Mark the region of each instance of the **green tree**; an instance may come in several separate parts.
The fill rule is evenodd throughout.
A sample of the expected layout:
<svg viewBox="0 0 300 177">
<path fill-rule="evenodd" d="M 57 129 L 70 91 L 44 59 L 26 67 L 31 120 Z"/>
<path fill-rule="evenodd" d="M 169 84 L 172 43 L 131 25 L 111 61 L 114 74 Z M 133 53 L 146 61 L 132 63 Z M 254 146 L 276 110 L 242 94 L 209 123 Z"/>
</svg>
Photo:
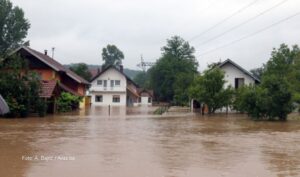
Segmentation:
<svg viewBox="0 0 300 177">
<path fill-rule="evenodd" d="M 28 70 L 27 63 L 18 56 L 13 55 L 6 59 L 1 66 L 0 71 L 0 93 L 4 98 L 7 102 L 10 109 L 9 117 L 15 117 L 19 116 L 23 117 L 27 117 L 29 113 L 34 112 L 39 113 L 40 117 L 41 116 L 45 115 L 46 109 L 46 103 L 39 96 L 41 84 L 40 86 L 40 80 L 37 73 Z"/>
<path fill-rule="evenodd" d="M 171 102 L 182 105 L 188 103 L 188 97 L 186 97 L 187 89 L 192 82 L 193 78 L 197 71 L 198 64 L 194 55 L 195 50 L 188 43 L 178 36 L 175 36 L 167 40 L 167 45 L 162 48 L 162 58 L 158 59 L 155 65 L 148 70 L 150 79 L 150 87 L 154 89 L 155 94 L 160 101 L 164 101 Z M 183 75 L 188 79 L 184 82 Z"/>
<path fill-rule="evenodd" d="M 191 60 L 196 63 L 194 53 L 195 53 L 195 49 L 189 45 L 189 43 L 180 37 L 178 36 L 174 36 L 170 38 L 172 39 L 167 39 L 167 45 L 161 48 L 162 54 L 164 56 L 169 56 L 175 59 L 180 59 Z"/>
<path fill-rule="evenodd" d="M 286 120 L 289 113 L 293 110 L 292 99 L 292 95 L 288 87 L 288 83 L 286 79 L 282 78 L 277 78 L 274 74 L 269 76 L 264 76 L 264 80 L 260 86 L 246 86 L 238 90 L 234 104 L 234 108 L 239 111 L 248 113 L 251 117 L 255 119 L 272 120 Z"/>
<path fill-rule="evenodd" d="M 188 91 L 188 87 L 185 87 L 191 85 L 194 79 L 194 75 L 193 75 L 189 73 L 180 73 L 175 77 L 174 88 L 174 103 L 177 105 L 183 106 L 187 106 L 188 105 L 189 97 Z"/>
<path fill-rule="evenodd" d="M 262 76 L 264 71 L 264 67 L 260 67 L 252 69 L 250 71 L 256 78 L 261 79 Z"/>
<path fill-rule="evenodd" d="M 23 39 L 27 36 L 27 32 L 30 27 L 30 25 L 27 19 L 25 19 L 23 10 L 17 6 L 13 6 L 11 2 L 8 0 L 0 0 L 0 57 L 4 58 L 7 53 L 21 45 L 23 43 Z"/>
<path fill-rule="evenodd" d="M 271 54 L 271 57 L 267 63 L 266 63 L 263 75 L 269 75 L 273 74 L 279 77 L 287 77 L 289 73 L 291 70 L 292 65 L 294 64 L 295 58 L 299 55 L 300 51 L 299 47 L 296 45 L 292 46 L 291 50 L 286 44 L 281 44 L 279 48 L 278 49 L 274 48 Z"/>
<path fill-rule="evenodd" d="M 87 65 L 84 63 L 79 63 L 75 64 L 71 64 L 70 69 L 71 70 L 77 74 L 78 75 L 85 79 L 85 80 L 90 81 L 92 76 L 92 75 L 89 70 Z"/>
<path fill-rule="evenodd" d="M 102 49 L 102 58 L 104 61 L 104 66 L 115 65 L 113 66 L 118 66 L 122 64 L 122 60 L 124 59 L 124 55 L 122 51 L 118 49 L 115 45 L 107 45 L 106 47 Z"/>
<path fill-rule="evenodd" d="M 147 89 L 149 88 L 149 83 L 150 85 L 149 80 L 149 73 L 147 72 L 141 71 L 143 72 L 140 72 L 135 76 L 133 80 L 134 80 L 135 84 L 136 83 L 141 87 Z"/>
<path fill-rule="evenodd" d="M 229 106 L 231 103 L 233 92 L 231 87 L 225 88 L 224 87 L 225 82 L 226 82 L 224 78 L 224 72 L 220 69 L 217 67 L 206 69 L 203 74 L 196 77 L 193 83 L 189 89 L 189 93 L 190 97 L 198 101 L 207 105 L 208 107 L 209 113 L 213 113 L 218 109 L 224 107 Z"/>
<path fill-rule="evenodd" d="M 299 48 L 295 45 L 290 49 L 287 45 L 283 44 L 277 49 L 274 48 L 271 54 L 270 60 L 264 65 L 261 80 L 262 81 L 260 86 L 255 86 L 245 87 L 239 90 L 236 95 L 234 104 L 236 109 L 241 111 L 246 112 L 252 117 L 257 119 L 276 120 L 274 119 L 282 120 L 286 120 L 288 114 L 294 109 L 293 102 L 297 102 L 297 100 L 300 100 L 298 84 L 300 83 L 300 78 L 299 80 L 300 72 L 297 70 L 300 69 L 300 63 L 298 64 L 298 59 L 300 52 Z"/>
<path fill-rule="evenodd" d="M 295 57 L 293 65 L 291 68 L 291 71 L 289 73 L 287 77 L 287 81 L 288 80 L 290 84 L 289 85 L 293 95 L 293 101 L 299 104 L 300 106 L 300 86 L 299 88 L 300 82 L 300 54 L 299 54 Z M 300 107 L 298 109 L 300 112 Z"/>
</svg>

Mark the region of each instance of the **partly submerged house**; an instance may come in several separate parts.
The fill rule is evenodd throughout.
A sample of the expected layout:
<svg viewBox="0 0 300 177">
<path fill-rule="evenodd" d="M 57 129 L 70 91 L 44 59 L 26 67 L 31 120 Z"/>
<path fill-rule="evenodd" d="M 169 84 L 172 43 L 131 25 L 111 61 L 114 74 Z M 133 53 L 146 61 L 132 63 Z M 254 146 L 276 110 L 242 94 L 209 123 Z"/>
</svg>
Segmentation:
<svg viewBox="0 0 300 177">
<path fill-rule="evenodd" d="M 257 84 L 261 81 L 248 71 L 229 59 L 228 59 L 223 62 L 219 64 L 219 68 L 225 72 L 225 81 L 226 79 L 225 87 L 229 86 L 230 85 L 234 88 L 236 89 L 244 85 Z"/>
<path fill-rule="evenodd" d="M 225 81 L 226 81 L 224 86 L 226 89 L 229 85 L 230 86 L 235 89 L 239 89 L 238 88 L 243 86 L 244 85 L 251 85 L 249 84 L 255 85 L 260 83 L 260 80 L 257 78 L 251 73 L 236 63 L 229 59 L 228 59 L 223 62 L 219 63 L 218 66 L 223 72 L 224 70 L 225 77 Z M 200 108 L 201 106 L 201 104 L 195 100 L 193 98 L 191 101 L 191 107 L 192 111 L 194 108 Z M 204 112 L 208 112 L 207 107 L 205 107 Z"/>
<path fill-rule="evenodd" d="M 96 76 L 92 79 L 91 84 L 89 91 L 89 96 L 91 96 L 91 101 L 92 105 L 96 105 L 102 106 L 106 105 L 119 106 L 125 106 L 148 105 L 152 105 L 153 92 L 143 89 L 139 88 L 139 86 L 123 72 L 123 65 L 118 68 L 115 66 L 108 66 L 100 71 Z"/>
<path fill-rule="evenodd" d="M 13 54 L 18 54 L 23 59 L 27 61 L 29 70 L 34 71 L 40 76 L 41 82 L 41 90 L 40 97 L 47 99 L 49 104 L 49 112 L 55 112 L 56 108 L 55 103 L 56 103 L 56 99 L 60 94 L 62 92 L 68 92 L 74 95 L 79 96 L 85 96 L 86 91 L 88 87 L 89 83 L 85 80 L 52 58 L 48 56 L 46 50 L 45 53 L 41 53 L 28 47 L 22 46 L 13 52 Z"/>
</svg>

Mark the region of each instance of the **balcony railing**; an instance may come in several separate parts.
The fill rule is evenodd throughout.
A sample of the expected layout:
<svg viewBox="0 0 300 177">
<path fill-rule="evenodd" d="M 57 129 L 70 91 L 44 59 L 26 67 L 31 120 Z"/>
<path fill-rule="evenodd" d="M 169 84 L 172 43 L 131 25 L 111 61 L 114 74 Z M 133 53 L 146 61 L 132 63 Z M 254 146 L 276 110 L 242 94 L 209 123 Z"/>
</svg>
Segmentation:
<svg viewBox="0 0 300 177">
<path fill-rule="evenodd" d="M 123 92 L 124 91 L 125 93 L 126 89 L 127 88 L 121 87 L 109 87 L 97 86 L 93 86 L 89 89 L 92 91 L 114 91 L 118 92 L 122 91 Z"/>
</svg>

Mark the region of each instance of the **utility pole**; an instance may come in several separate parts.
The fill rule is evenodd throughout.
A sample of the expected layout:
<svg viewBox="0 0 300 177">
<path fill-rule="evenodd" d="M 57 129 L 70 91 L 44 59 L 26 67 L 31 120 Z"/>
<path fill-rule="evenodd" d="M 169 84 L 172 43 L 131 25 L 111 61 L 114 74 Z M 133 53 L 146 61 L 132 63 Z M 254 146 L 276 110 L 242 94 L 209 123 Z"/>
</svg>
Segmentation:
<svg viewBox="0 0 300 177">
<path fill-rule="evenodd" d="M 150 67 L 154 65 L 156 63 L 152 62 L 145 62 L 143 58 L 143 55 L 141 55 L 141 62 L 138 64 L 136 65 L 144 71 L 142 72 L 146 72 L 148 66 L 149 67 Z"/>
</svg>

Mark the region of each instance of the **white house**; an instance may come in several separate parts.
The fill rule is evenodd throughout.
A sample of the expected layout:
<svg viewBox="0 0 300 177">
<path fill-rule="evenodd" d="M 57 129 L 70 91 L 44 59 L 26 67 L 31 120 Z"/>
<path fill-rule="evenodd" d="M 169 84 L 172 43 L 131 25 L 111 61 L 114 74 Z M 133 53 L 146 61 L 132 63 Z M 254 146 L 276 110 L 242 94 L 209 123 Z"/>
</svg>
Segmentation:
<svg viewBox="0 0 300 177">
<path fill-rule="evenodd" d="M 218 66 L 220 69 L 224 71 L 225 75 L 225 80 L 226 82 L 224 86 L 226 89 L 229 85 L 230 86 L 235 89 L 237 89 L 242 86 L 244 85 L 248 85 L 253 84 L 253 85 L 261 83 L 259 82 L 261 81 L 248 71 L 229 59 L 228 59 L 223 62 L 221 62 Z M 201 104 L 193 99 L 191 101 L 191 108 L 192 110 L 195 108 L 200 108 Z M 223 110 L 221 109 L 220 109 L 221 111 Z"/>
<path fill-rule="evenodd" d="M 139 101 L 140 105 L 152 105 L 153 91 L 144 89 L 138 89 L 138 90 L 140 97 Z"/>
<path fill-rule="evenodd" d="M 257 84 L 261 81 L 248 71 L 243 68 L 231 60 L 229 59 L 226 60 L 220 64 L 219 65 L 220 69 L 224 71 L 225 73 L 225 81 L 226 79 L 225 87 L 229 86 L 230 85 L 234 88 L 236 89 L 244 85 Z"/>
<path fill-rule="evenodd" d="M 89 94 L 91 97 L 91 104 L 97 106 L 103 106 L 107 105 L 116 106 L 133 106 L 145 104 L 148 105 L 152 105 L 152 98 L 153 94 L 148 94 L 147 96 L 141 93 L 146 92 L 142 89 L 127 76 L 123 71 L 123 66 L 120 66 L 120 68 L 113 66 L 109 66 L 100 72 L 93 78 L 91 82 L 91 86 L 89 90 Z M 144 100 L 147 99 L 147 102 Z M 143 92 L 140 91 L 143 90 Z"/>
</svg>

